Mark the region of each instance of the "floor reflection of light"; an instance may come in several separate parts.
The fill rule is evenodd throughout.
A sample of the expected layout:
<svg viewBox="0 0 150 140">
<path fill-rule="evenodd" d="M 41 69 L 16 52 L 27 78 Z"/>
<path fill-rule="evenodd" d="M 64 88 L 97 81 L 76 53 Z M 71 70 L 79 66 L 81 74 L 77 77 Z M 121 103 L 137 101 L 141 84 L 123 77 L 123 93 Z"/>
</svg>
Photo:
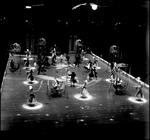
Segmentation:
<svg viewBox="0 0 150 140">
<path fill-rule="evenodd" d="M 23 60 L 27 60 L 26 56 L 24 59 L 23 57 Z M 29 60 L 33 60 L 33 58 L 29 58 Z"/>
<path fill-rule="evenodd" d="M 109 78 L 104 80 L 108 82 L 111 83 L 111 79 Z"/>
<path fill-rule="evenodd" d="M 142 103 L 146 103 L 147 101 L 147 100 L 143 98 L 142 97 L 140 101 L 139 98 L 135 97 L 129 97 L 128 100 L 132 102 L 141 104 Z"/>
<path fill-rule="evenodd" d="M 61 79 L 66 80 L 66 78 L 68 82 L 69 81 L 71 77 L 72 76 L 61 76 Z"/>
<path fill-rule="evenodd" d="M 54 77 L 49 76 L 45 75 L 35 75 L 36 78 L 39 78 L 43 80 L 52 80 L 53 82 L 54 78 Z M 61 78 L 57 78 L 58 81 L 62 81 L 62 79 Z M 65 80 L 64 79 L 64 81 L 65 81 Z"/>
<path fill-rule="evenodd" d="M 96 65 L 96 69 L 101 69 L 101 67 L 97 66 Z"/>
<path fill-rule="evenodd" d="M 30 64 L 28 67 L 23 67 L 23 69 L 30 69 L 31 68 Z"/>
<path fill-rule="evenodd" d="M 36 102 L 34 106 L 31 106 L 27 104 L 23 104 L 23 108 L 30 110 L 35 110 L 39 109 L 43 107 L 43 104 L 39 102 Z"/>
<path fill-rule="evenodd" d="M 34 85 L 38 83 L 39 82 L 35 80 L 33 81 L 32 82 L 32 83 L 28 81 L 27 81 L 22 82 L 26 85 Z"/>
<path fill-rule="evenodd" d="M 79 92 L 79 94 L 74 95 L 75 98 L 79 100 L 91 100 L 93 98 L 90 94 L 86 95 L 86 98 L 82 98 L 82 96 Z"/>
<path fill-rule="evenodd" d="M 33 67 L 30 67 L 30 69 L 35 70 L 37 68 Z"/>
</svg>

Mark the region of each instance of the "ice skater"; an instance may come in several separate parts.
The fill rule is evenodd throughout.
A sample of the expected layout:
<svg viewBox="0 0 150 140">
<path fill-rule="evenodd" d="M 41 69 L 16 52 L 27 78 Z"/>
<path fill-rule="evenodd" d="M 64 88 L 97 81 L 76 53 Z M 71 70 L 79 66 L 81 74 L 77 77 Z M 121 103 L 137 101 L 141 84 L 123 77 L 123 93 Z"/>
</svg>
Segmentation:
<svg viewBox="0 0 150 140">
<path fill-rule="evenodd" d="M 29 81 L 29 83 L 33 83 L 34 80 L 33 71 L 31 68 L 29 72 L 27 72 L 28 76 L 27 77 L 27 81 Z"/>
<path fill-rule="evenodd" d="M 29 91 L 27 91 L 27 97 L 28 95 L 27 103 L 29 106 L 33 106 L 36 105 L 37 99 L 36 100 L 36 95 L 39 91 L 43 83 L 43 79 L 40 83 L 40 85 L 38 89 L 39 90 L 34 90 L 32 86 L 29 86 Z"/>
<path fill-rule="evenodd" d="M 142 90 L 142 89 L 144 85 L 143 81 L 141 84 L 140 82 L 140 85 L 136 87 L 137 93 L 136 91 L 135 97 L 137 97 L 140 101 L 143 97 L 144 99 L 144 96 Z M 139 95 L 140 95 L 140 96 L 139 97 Z"/>
<path fill-rule="evenodd" d="M 72 72 L 70 76 L 72 77 L 70 79 L 71 87 L 75 87 L 75 84 L 79 82 L 77 79 L 76 74 L 75 72 Z"/>
<path fill-rule="evenodd" d="M 86 80 L 85 79 L 83 86 L 81 88 L 81 98 L 87 98 L 87 94 L 88 96 L 89 94 L 87 90 L 87 85 L 88 81 Z"/>
</svg>

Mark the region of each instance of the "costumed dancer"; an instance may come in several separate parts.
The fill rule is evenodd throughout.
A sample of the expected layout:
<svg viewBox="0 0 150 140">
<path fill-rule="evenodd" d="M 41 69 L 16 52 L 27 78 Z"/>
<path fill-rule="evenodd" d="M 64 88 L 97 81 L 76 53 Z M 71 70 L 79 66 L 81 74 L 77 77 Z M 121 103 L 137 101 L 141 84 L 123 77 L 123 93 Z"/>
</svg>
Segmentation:
<svg viewBox="0 0 150 140">
<path fill-rule="evenodd" d="M 67 53 L 66 55 L 66 59 L 69 66 L 70 63 L 70 57 Z"/>
<path fill-rule="evenodd" d="M 31 52 L 31 50 L 30 52 L 28 48 L 25 52 L 26 54 L 26 58 L 30 58 Z"/>
<path fill-rule="evenodd" d="M 98 61 L 96 57 L 94 57 L 94 60 L 93 65 L 98 66 Z"/>
<path fill-rule="evenodd" d="M 66 74 L 67 74 L 66 78 L 69 78 L 71 75 L 72 74 L 69 68 L 69 65 L 66 69 Z"/>
<path fill-rule="evenodd" d="M 87 89 L 86 85 L 87 87 L 87 82 L 89 81 L 85 80 L 83 86 L 81 88 L 81 96 L 82 94 L 81 98 L 87 98 L 87 94 L 88 96 L 89 94 L 87 90 Z"/>
<path fill-rule="evenodd" d="M 80 54 L 76 54 L 75 57 L 75 63 L 74 61 L 75 67 L 79 67 L 80 61 Z"/>
<path fill-rule="evenodd" d="M 32 86 L 29 86 L 29 91 L 27 91 L 27 97 L 28 95 L 27 103 L 28 105 L 33 106 L 34 106 L 37 101 L 35 95 L 36 97 L 37 91 L 38 93 L 43 83 L 43 80 L 42 82 L 41 80 L 40 85 L 38 90 L 34 90 Z"/>
<path fill-rule="evenodd" d="M 27 77 L 27 81 L 29 81 L 29 83 L 33 83 L 34 80 L 33 71 L 31 68 L 29 72 L 27 72 L 28 76 Z"/>
<path fill-rule="evenodd" d="M 50 66 L 49 59 L 46 55 L 43 59 L 43 62 L 44 66 Z"/>
<path fill-rule="evenodd" d="M 11 70 L 15 69 L 15 63 L 13 59 L 11 59 L 10 64 L 10 69 L 13 69 Z"/>
<path fill-rule="evenodd" d="M 26 60 L 24 65 L 27 69 L 29 66 L 29 58 L 26 59 L 28 60 Z"/>
<path fill-rule="evenodd" d="M 55 65 L 56 63 L 56 57 L 55 53 L 52 57 L 51 61 L 52 61 L 51 65 Z"/>
<path fill-rule="evenodd" d="M 110 75 L 110 79 L 113 84 L 116 78 L 115 76 L 115 72 L 112 70 Z"/>
<path fill-rule="evenodd" d="M 136 91 L 135 97 L 137 97 L 140 101 L 142 97 L 143 98 L 144 98 L 143 91 L 142 93 L 142 89 L 144 85 L 144 83 L 142 81 L 139 86 L 136 87 L 137 93 Z M 139 97 L 139 95 L 140 95 L 140 96 Z"/>
<path fill-rule="evenodd" d="M 94 66 L 92 70 L 95 78 L 97 81 L 97 74 L 98 74 L 96 70 L 96 66 Z"/>
<path fill-rule="evenodd" d="M 122 83 L 123 83 L 122 79 L 118 76 L 117 76 L 113 84 L 114 89 L 115 88 L 117 94 L 119 90 L 120 91 L 122 88 Z"/>
<path fill-rule="evenodd" d="M 92 65 L 92 61 L 90 59 L 89 62 L 88 61 L 86 66 L 84 66 L 85 69 L 89 71 L 90 69 L 91 71 Z"/>
<path fill-rule="evenodd" d="M 62 53 L 60 56 L 60 64 L 64 63 L 63 62 L 63 58 L 64 60 Z"/>
<path fill-rule="evenodd" d="M 77 80 L 76 73 L 74 72 L 72 72 L 70 76 L 72 77 L 70 78 L 71 88 L 72 86 L 75 87 L 75 83 L 76 83 L 80 82 Z"/>
</svg>

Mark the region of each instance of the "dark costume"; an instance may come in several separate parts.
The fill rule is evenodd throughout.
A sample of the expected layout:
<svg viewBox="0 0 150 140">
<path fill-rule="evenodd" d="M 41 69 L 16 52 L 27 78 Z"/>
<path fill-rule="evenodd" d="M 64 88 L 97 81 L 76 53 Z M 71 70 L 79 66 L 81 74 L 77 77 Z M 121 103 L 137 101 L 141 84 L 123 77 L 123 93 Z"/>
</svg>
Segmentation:
<svg viewBox="0 0 150 140">
<path fill-rule="evenodd" d="M 75 83 L 77 83 L 78 82 L 76 76 L 75 72 L 73 72 L 69 75 L 71 76 L 70 80 L 71 84 L 71 86 L 74 86 L 75 88 Z"/>
<path fill-rule="evenodd" d="M 27 73 L 28 75 L 27 79 L 31 82 L 35 81 L 34 80 L 33 71 L 32 69 Z"/>
<path fill-rule="evenodd" d="M 143 84 L 137 87 L 136 88 L 137 91 L 135 95 L 137 97 L 140 99 L 144 97 L 143 95 L 142 88 L 143 88 Z M 139 96 L 140 94 L 140 98 Z"/>
</svg>

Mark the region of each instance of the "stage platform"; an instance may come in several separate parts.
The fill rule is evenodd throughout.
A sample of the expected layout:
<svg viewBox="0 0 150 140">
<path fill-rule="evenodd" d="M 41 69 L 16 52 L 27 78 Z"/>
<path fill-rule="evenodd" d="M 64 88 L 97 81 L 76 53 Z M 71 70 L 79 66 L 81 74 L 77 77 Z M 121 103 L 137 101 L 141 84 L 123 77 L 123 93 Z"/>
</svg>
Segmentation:
<svg viewBox="0 0 150 140">
<path fill-rule="evenodd" d="M 92 80 L 87 87 L 90 96 L 85 99 L 80 98 L 80 93 L 81 89 L 80 87 L 85 79 L 86 79 L 87 73 L 84 66 L 89 59 L 93 60 L 93 56 L 89 54 L 86 54 L 85 58 L 87 58 L 79 68 L 71 68 L 71 72 L 72 71 L 76 72 L 79 82 L 77 86 L 73 87 L 67 86 L 65 95 L 61 97 L 48 99 L 46 95 L 47 85 L 47 79 L 50 78 L 50 85 L 52 80 L 55 76 L 63 80 L 66 74 L 65 68 L 60 67 L 56 67 L 50 66 L 46 71 L 45 75 L 37 75 L 37 71 L 34 72 L 35 78 L 37 84 L 33 85 L 33 89 L 38 89 L 41 80 L 43 80 L 43 84 L 41 88 L 36 97 L 38 102 L 42 104 L 39 109 L 35 108 L 24 108 L 27 101 L 27 91 L 30 86 L 24 83 L 27 79 L 26 69 L 24 69 L 24 61 L 25 55 L 17 56 L 13 56 L 18 63 L 21 64 L 19 69 L 13 73 L 10 72 L 7 65 L 6 71 L 7 71 L 3 79 L 3 87 L 1 95 L 1 131 L 7 134 L 10 134 L 14 139 L 16 135 L 20 134 L 24 137 L 28 138 L 31 134 L 34 138 L 40 136 L 49 136 L 49 139 L 53 135 L 65 138 L 69 136 L 70 138 L 79 137 L 90 137 L 99 136 L 99 139 L 104 139 L 108 137 L 113 138 L 144 138 L 148 138 L 149 126 L 149 88 L 145 86 L 143 90 L 144 96 L 144 101 L 139 101 L 135 100 L 135 95 L 136 91 L 135 87 L 137 84 L 136 80 L 129 79 L 126 75 L 122 74 L 120 75 L 125 83 L 127 84 L 127 89 L 125 93 L 121 95 L 116 95 L 113 88 L 109 91 L 110 84 L 109 80 L 110 76 L 109 67 L 105 63 L 100 60 L 98 60 L 99 67 L 98 72 L 98 80 Z M 36 59 L 36 56 L 32 56 L 33 59 L 29 61 L 32 67 Z M 74 54 L 70 54 L 71 60 L 71 64 L 74 60 Z"/>
</svg>

